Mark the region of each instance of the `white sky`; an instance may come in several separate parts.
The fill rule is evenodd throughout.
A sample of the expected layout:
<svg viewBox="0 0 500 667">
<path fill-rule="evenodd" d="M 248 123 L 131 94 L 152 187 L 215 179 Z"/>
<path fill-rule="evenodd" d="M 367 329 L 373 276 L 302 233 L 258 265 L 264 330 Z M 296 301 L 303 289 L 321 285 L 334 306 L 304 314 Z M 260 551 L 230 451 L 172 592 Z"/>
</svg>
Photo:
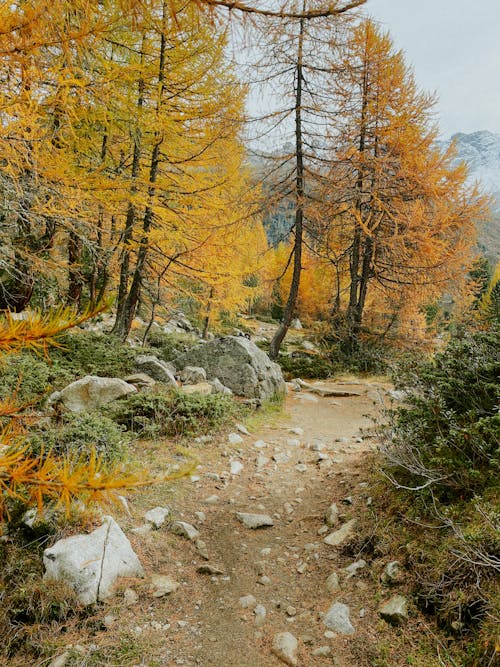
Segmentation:
<svg viewBox="0 0 500 667">
<path fill-rule="evenodd" d="M 486 129 L 500 134 L 500 0 L 368 0 L 364 10 L 389 31 L 396 46 L 404 50 L 407 62 L 413 66 L 417 82 L 421 88 L 438 94 L 439 98 L 436 108 L 439 125 L 444 139 L 457 131 L 466 132 Z"/>
</svg>

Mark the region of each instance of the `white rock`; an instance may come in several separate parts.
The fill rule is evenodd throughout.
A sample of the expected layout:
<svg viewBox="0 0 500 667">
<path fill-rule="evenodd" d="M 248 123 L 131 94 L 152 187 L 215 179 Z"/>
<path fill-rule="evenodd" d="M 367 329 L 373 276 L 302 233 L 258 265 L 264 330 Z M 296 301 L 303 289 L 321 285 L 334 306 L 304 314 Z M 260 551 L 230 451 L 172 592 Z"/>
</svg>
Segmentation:
<svg viewBox="0 0 500 667">
<path fill-rule="evenodd" d="M 144 518 L 153 528 L 158 529 L 164 524 L 171 512 L 170 507 L 164 507 L 158 506 L 146 512 Z"/>
<path fill-rule="evenodd" d="M 239 598 L 239 605 L 243 608 L 252 608 L 252 609 L 257 605 L 257 601 L 255 597 L 253 595 L 249 594 L 250 595 L 243 596 Z"/>
<path fill-rule="evenodd" d="M 281 464 L 287 463 L 290 459 L 289 455 L 287 453 L 283 452 L 278 452 L 273 455 L 273 459 L 276 463 Z"/>
<path fill-rule="evenodd" d="M 190 524 L 186 522 L 180 521 L 176 521 L 172 523 L 170 528 L 171 532 L 175 534 L 186 538 L 192 541 L 196 540 L 199 536 L 199 531 L 195 527 Z"/>
<path fill-rule="evenodd" d="M 300 463 L 294 466 L 294 468 L 299 472 L 303 473 L 307 471 L 307 465 L 302 463 Z"/>
<path fill-rule="evenodd" d="M 67 664 L 70 659 L 71 655 L 69 651 L 65 651 L 65 652 L 55 658 L 50 662 L 48 667 L 63 667 Z"/>
<path fill-rule="evenodd" d="M 326 587 L 328 591 L 332 593 L 337 592 L 340 590 L 339 578 L 338 577 L 337 573 L 333 572 L 329 576 L 326 581 Z"/>
<path fill-rule="evenodd" d="M 324 625 L 331 630 L 340 634 L 350 635 L 355 633 L 355 630 L 350 621 L 349 616 L 349 607 L 343 603 L 335 602 L 330 608 L 323 618 Z"/>
<path fill-rule="evenodd" d="M 252 529 L 256 529 L 262 527 L 273 526 L 274 524 L 273 520 L 269 515 L 261 514 L 257 514 L 237 512 L 235 517 L 246 527 Z"/>
<path fill-rule="evenodd" d="M 180 584 L 172 579 L 168 576 L 164 575 L 152 575 L 151 582 L 153 590 L 153 597 L 162 597 L 170 594 L 174 592 L 179 588 Z"/>
<path fill-rule="evenodd" d="M 220 501 L 219 496 L 218 496 L 214 494 L 204 499 L 203 502 L 204 504 L 213 505 L 217 504 Z"/>
<path fill-rule="evenodd" d="M 242 434 L 246 436 L 250 436 L 250 433 L 247 428 L 243 424 L 239 423 L 236 425 L 237 430 Z"/>
<path fill-rule="evenodd" d="M 348 577 L 346 578 L 350 578 L 354 576 L 360 571 L 365 568 L 367 564 L 365 560 L 361 559 L 352 563 L 347 567 L 345 569 L 346 573 L 347 571 Z"/>
<path fill-rule="evenodd" d="M 400 625 L 408 619 L 408 604 L 406 598 L 400 595 L 395 595 L 389 600 L 381 605 L 379 612 L 382 618 L 392 625 Z"/>
<path fill-rule="evenodd" d="M 302 434 L 303 436 L 304 430 L 300 427 L 294 427 L 289 429 L 292 434 L 301 436 Z"/>
<path fill-rule="evenodd" d="M 230 472 L 232 475 L 236 475 L 240 473 L 243 469 L 243 465 L 240 461 L 236 460 L 234 460 L 230 462 Z"/>
<path fill-rule="evenodd" d="M 263 440 L 258 440 L 254 443 L 254 447 L 259 448 L 263 448 L 267 447 L 267 443 Z"/>
<path fill-rule="evenodd" d="M 109 378 L 94 376 L 85 376 L 85 377 L 72 383 L 59 392 L 56 392 L 50 396 L 49 401 L 52 404 L 62 404 L 64 408 L 75 413 L 82 413 L 96 410 L 111 402 L 137 392 L 137 388 L 133 385 L 127 383 L 123 380 L 119 378 Z"/>
<path fill-rule="evenodd" d="M 322 646 L 315 649 L 312 653 L 312 655 L 316 657 L 328 657 L 332 654 L 332 650 L 331 647 L 327 646 Z"/>
<path fill-rule="evenodd" d="M 287 439 L 286 442 L 287 446 L 296 447 L 300 447 L 301 442 L 299 439 L 293 438 L 289 438 L 291 439 Z"/>
<path fill-rule="evenodd" d="M 352 519 L 344 524 L 341 528 L 324 538 L 324 543 L 325 543 L 331 546 L 339 546 L 349 538 L 352 536 L 353 530 L 356 523 L 356 519 Z"/>
<path fill-rule="evenodd" d="M 111 516 L 106 516 L 102 526 L 87 535 L 78 535 L 60 540 L 44 551 L 43 560 L 46 571 L 44 577 L 44 581 L 56 580 L 66 582 L 74 589 L 80 602 L 85 605 L 92 604 L 99 600 L 104 600 L 112 595 L 112 587 L 118 577 L 142 577 L 145 573 L 125 534 Z"/>
<path fill-rule="evenodd" d="M 233 445 L 242 444 L 244 441 L 242 437 L 237 433 L 232 433 L 228 434 L 228 440 L 229 444 Z"/>
<path fill-rule="evenodd" d="M 124 590 L 123 594 L 124 602 L 126 606 L 130 606 L 135 604 L 137 603 L 139 598 L 137 594 L 133 589 L 129 588 L 128 588 Z"/>
<path fill-rule="evenodd" d="M 279 659 L 290 667 L 297 667 L 298 663 L 297 655 L 298 641 L 290 632 L 283 632 L 275 635 L 273 640 L 272 653 Z"/>
<path fill-rule="evenodd" d="M 402 580 L 402 574 L 399 561 L 393 561 L 388 563 L 385 567 L 383 572 L 381 576 L 381 580 L 384 585 L 390 585 L 398 583 Z"/>
<path fill-rule="evenodd" d="M 254 609 L 255 619 L 255 626 L 260 627 L 264 624 L 267 613 L 266 608 L 261 604 L 257 604 Z"/>
</svg>

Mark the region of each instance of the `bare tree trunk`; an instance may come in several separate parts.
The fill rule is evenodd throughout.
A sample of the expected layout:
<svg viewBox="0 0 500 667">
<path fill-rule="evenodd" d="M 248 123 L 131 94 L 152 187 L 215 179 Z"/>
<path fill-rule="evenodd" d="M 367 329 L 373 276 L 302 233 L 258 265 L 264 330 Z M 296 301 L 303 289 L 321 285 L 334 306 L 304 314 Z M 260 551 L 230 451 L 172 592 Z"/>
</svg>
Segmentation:
<svg viewBox="0 0 500 667">
<path fill-rule="evenodd" d="M 303 227 L 305 186 L 304 179 L 304 166 L 302 128 L 302 89 L 304 81 L 303 72 L 303 51 L 304 29 L 304 18 L 300 22 L 297 52 L 295 104 L 295 145 L 296 171 L 295 194 L 294 246 L 293 250 L 294 258 L 292 280 L 282 320 L 270 344 L 269 356 L 272 360 L 277 358 L 283 340 L 288 330 L 293 317 L 299 291 L 302 266 Z"/>
</svg>

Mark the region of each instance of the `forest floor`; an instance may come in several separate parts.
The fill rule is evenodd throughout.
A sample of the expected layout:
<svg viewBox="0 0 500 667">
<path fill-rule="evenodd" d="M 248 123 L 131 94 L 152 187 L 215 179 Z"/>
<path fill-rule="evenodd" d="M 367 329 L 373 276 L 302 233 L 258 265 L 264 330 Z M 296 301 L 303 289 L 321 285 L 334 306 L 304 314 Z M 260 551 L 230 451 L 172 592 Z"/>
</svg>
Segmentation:
<svg viewBox="0 0 500 667">
<path fill-rule="evenodd" d="M 61 656 L 60 665 L 96 666 L 275 667 L 285 664 L 271 653 L 274 635 L 289 631 L 298 641 L 297 666 L 372 667 L 440 664 L 424 657 L 435 641 L 423 617 L 410 605 L 410 620 L 401 627 L 393 627 L 380 618 L 379 605 L 396 593 L 405 593 L 405 583 L 389 589 L 380 584 L 380 576 L 387 561 L 399 559 L 397 552 L 384 560 L 370 549 L 370 530 L 377 527 L 377 500 L 372 501 L 376 442 L 370 431 L 391 387 L 383 381 L 349 378 L 342 382 L 316 384 L 358 394 L 342 398 L 320 397 L 304 392 L 289 392 L 282 412 L 267 411 L 247 423 L 250 435 L 241 435 L 242 442 L 231 446 L 227 434 L 192 444 L 201 463 L 194 476 L 171 484 L 154 487 L 130 499 L 130 514 L 117 517 L 146 569 L 146 578 L 122 582 L 116 595 L 89 617 L 87 625 L 67 629 L 64 636 L 55 637 L 52 658 Z M 174 518 L 195 525 L 207 552 L 204 559 L 194 541 L 174 534 L 166 527 L 138 534 L 131 531 L 143 524 L 144 512 L 156 506 L 170 506 Z M 348 605 L 354 635 L 335 634 L 323 624 L 323 615 L 335 601 Z M 141 444 L 140 458 L 145 465 L 159 468 L 172 455 L 167 443 L 151 442 Z M 350 519 L 358 520 L 350 539 L 341 547 L 328 546 L 323 539 Z M 268 514 L 275 525 L 251 530 L 238 521 L 236 512 Z M 176 591 L 161 597 L 154 597 L 153 575 L 166 575 L 180 584 Z M 340 511 L 337 525 L 327 528 L 324 515 L 334 501 Z M 351 577 L 345 568 L 362 558 L 367 564 Z M 326 581 L 333 572 L 338 574 L 339 590 L 329 590 Z M 197 572 L 204 564 L 217 568 L 211 573 Z M 243 607 L 240 598 L 251 595 L 249 607 Z"/>
</svg>

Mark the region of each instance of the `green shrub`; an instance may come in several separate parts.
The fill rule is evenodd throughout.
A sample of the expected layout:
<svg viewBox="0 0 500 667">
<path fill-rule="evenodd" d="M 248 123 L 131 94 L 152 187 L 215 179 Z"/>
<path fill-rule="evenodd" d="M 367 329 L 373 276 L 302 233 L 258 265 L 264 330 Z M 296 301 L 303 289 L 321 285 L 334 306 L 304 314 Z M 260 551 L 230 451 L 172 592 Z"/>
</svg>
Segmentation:
<svg viewBox="0 0 500 667">
<path fill-rule="evenodd" d="M 171 361 L 198 343 L 200 341 L 195 336 L 188 334 L 169 334 L 157 331 L 152 331 L 148 334 L 147 341 L 148 345 L 152 348 L 157 356 L 165 361 Z"/>
<path fill-rule="evenodd" d="M 93 449 L 98 456 L 109 462 L 115 462 L 124 458 L 130 439 L 130 435 L 124 432 L 124 428 L 100 413 L 88 413 L 79 415 L 74 414 L 65 416 L 62 424 L 45 427 L 40 426 L 30 433 L 27 440 L 31 451 L 36 454 L 50 451 L 57 456 L 74 455 L 85 459 Z"/>
<path fill-rule="evenodd" d="M 148 435 L 181 436 L 193 436 L 203 434 L 210 430 L 220 429 L 235 413 L 236 405 L 230 397 L 217 394 L 213 395 L 185 394 L 178 392 L 159 392 L 146 392 L 135 394 L 122 401 L 116 403 L 113 409 L 112 415 L 115 421 L 132 431 Z"/>
<path fill-rule="evenodd" d="M 288 355 L 280 354 L 277 360 L 287 380 L 295 378 L 316 379 L 325 379 L 334 376 L 339 368 L 333 364 L 328 360 L 318 355 L 305 352 L 294 352 Z"/>
<path fill-rule="evenodd" d="M 120 341 L 115 336 L 86 331 L 73 331 L 62 336 L 57 340 L 61 347 L 51 350 L 50 356 L 55 369 L 62 369 L 70 372 L 73 376 L 96 375 L 106 377 L 122 377 L 132 372 L 134 368 L 134 359 L 140 353 L 129 345 Z"/>
<path fill-rule="evenodd" d="M 28 352 L 19 352 L 19 353 L 0 358 L 0 400 L 8 398 L 15 394 L 18 404 L 36 403 L 45 398 L 46 394 L 57 384 L 59 386 L 72 381 L 72 376 L 66 371 L 54 367 L 47 358 Z"/>
<path fill-rule="evenodd" d="M 500 469 L 500 417 L 497 406 L 499 390 L 500 364 L 498 337 L 495 332 L 464 333 L 452 339 L 445 350 L 435 355 L 434 360 L 423 364 L 418 372 L 413 374 L 413 393 L 408 397 L 407 405 L 390 414 L 390 424 L 385 433 L 385 449 L 393 465 L 393 472 L 403 485 L 432 487 L 443 499 L 468 498 L 495 483 Z M 402 386 L 407 386 L 411 378 L 407 376 Z"/>
</svg>

